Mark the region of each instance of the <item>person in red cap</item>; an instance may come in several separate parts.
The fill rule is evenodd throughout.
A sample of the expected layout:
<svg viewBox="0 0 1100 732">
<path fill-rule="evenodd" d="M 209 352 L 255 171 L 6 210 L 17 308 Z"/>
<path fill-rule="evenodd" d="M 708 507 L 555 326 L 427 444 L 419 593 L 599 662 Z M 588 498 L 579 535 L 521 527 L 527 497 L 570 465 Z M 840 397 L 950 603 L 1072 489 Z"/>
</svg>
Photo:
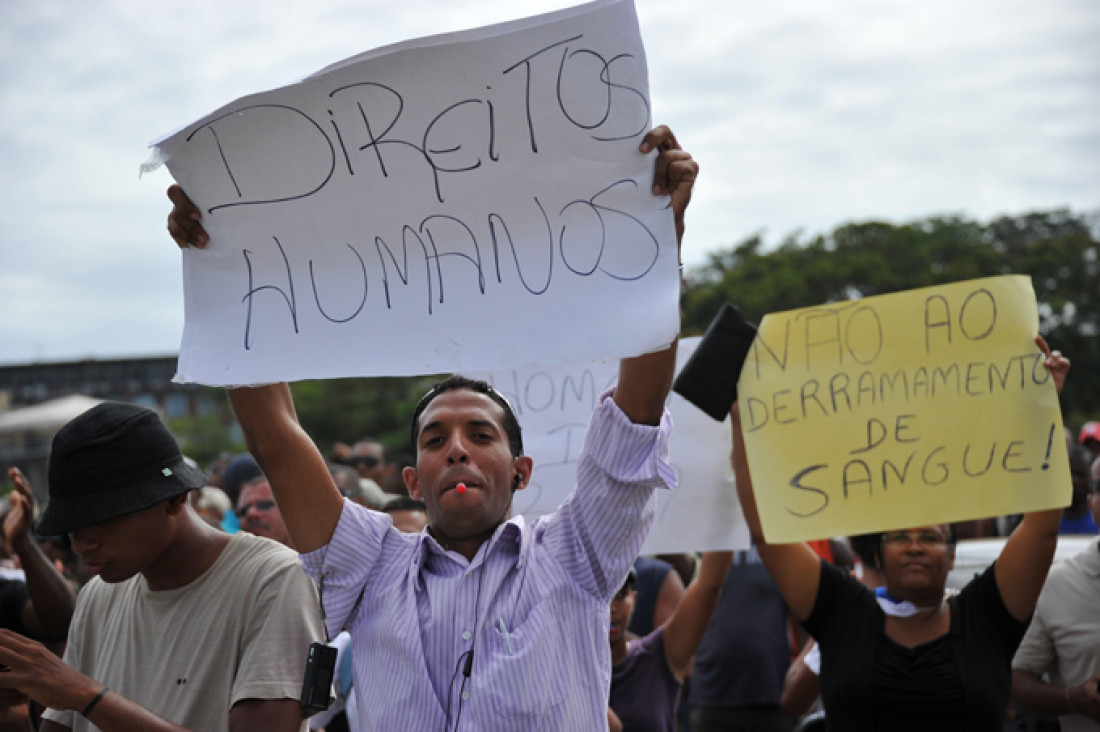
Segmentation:
<svg viewBox="0 0 1100 732">
<path fill-rule="evenodd" d="M 1091 451 L 1094 458 L 1100 457 L 1100 422 L 1094 421 L 1089 421 L 1081 428 L 1078 439 L 1080 444 L 1086 447 Z"/>
<path fill-rule="evenodd" d="M 275 542 L 242 532 L 231 537 L 206 523 L 189 505 L 188 493 L 205 485 L 205 475 L 185 461 L 174 438 L 154 411 L 129 404 L 105 401 L 65 425 L 54 438 L 48 471 L 50 500 L 38 526 L 40 534 L 70 534 L 74 549 L 95 576 L 79 594 L 63 662 L 39 643 L 7 631 L 0 631 L 0 689 L 17 689 L 47 707 L 41 729 L 46 732 L 151 730 L 211 732 L 246 729 L 292 732 L 306 729 L 298 699 L 309 645 L 323 634 L 316 590 L 299 568 L 296 554 Z"/>
</svg>

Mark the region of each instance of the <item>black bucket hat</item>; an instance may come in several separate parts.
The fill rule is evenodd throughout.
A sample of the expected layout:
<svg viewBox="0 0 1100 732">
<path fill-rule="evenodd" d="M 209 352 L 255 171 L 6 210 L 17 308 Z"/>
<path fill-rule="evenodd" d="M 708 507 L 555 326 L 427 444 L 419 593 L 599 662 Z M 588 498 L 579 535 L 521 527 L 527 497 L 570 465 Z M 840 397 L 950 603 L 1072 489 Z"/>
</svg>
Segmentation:
<svg viewBox="0 0 1100 732">
<path fill-rule="evenodd" d="M 202 487 L 206 482 L 204 473 L 185 461 L 174 438 L 154 411 L 131 404 L 107 401 L 96 406 L 66 424 L 54 437 L 48 469 L 49 502 L 36 530 L 43 534 L 63 534 L 102 522 L 108 519 L 145 509 L 173 496 Z"/>
</svg>

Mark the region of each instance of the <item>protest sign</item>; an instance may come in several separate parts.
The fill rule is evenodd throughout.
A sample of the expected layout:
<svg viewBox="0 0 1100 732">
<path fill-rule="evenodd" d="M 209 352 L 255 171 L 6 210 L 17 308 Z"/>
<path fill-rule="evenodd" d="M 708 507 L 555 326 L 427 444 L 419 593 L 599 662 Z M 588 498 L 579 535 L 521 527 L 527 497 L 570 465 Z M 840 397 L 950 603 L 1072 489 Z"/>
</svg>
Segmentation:
<svg viewBox="0 0 1100 732">
<path fill-rule="evenodd" d="M 1033 339 L 1038 329 L 1036 299 L 1029 278 L 1007 275 L 767 315 L 743 367 L 739 384 L 742 425 L 759 512 L 767 541 L 778 543 L 956 521 L 1065 506 L 1071 497 L 1068 461 L 1056 389 Z"/>
<path fill-rule="evenodd" d="M 343 61 L 295 84 L 238 100 L 154 143 L 155 154 L 200 208 L 211 240 L 206 250 L 184 250 L 185 326 L 177 379 L 219 386 L 324 377 L 422 374 L 617 357 L 654 350 L 670 342 L 677 331 L 678 257 L 668 197 L 651 195 L 654 154 L 637 150 L 651 124 L 645 56 L 633 4 L 627 0 L 603 1 L 506 24 L 398 44 Z"/>
<path fill-rule="evenodd" d="M 533 458 L 534 470 L 529 486 L 515 495 L 512 511 L 529 519 L 555 511 L 576 484 L 577 461 L 591 415 L 600 394 L 617 382 L 618 362 L 608 361 L 474 374 L 492 384 L 512 404 L 522 428 L 525 452 Z M 729 462 L 731 439 L 729 419 L 720 424 L 674 393 L 667 402 L 674 424 L 670 442 L 670 461 L 678 476 L 678 487 L 672 491 L 658 491 L 657 519 L 642 550 L 647 554 L 749 548 L 748 531 L 741 514 Z M 682 339 L 678 353 L 678 368 L 682 366 L 700 339 Z"/>
</svg>

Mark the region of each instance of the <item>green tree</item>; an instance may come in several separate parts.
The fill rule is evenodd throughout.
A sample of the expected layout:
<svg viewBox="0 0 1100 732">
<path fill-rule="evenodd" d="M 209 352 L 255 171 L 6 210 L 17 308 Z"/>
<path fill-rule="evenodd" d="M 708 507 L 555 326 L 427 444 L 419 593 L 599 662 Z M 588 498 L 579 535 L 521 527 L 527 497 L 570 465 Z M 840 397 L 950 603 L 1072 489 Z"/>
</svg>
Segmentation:
<svg viewBox="0 0 1100 732">
<path fill-rule="evenodd" d="M 224 409 L 210 412 L 196 417 L 183 417 L 169 420 L 169 428 L 178 441 L 183 454 L 195 460 L 201 468 L 205 469 L 214 459 L 224 452 L 235 454 L 245 451 L 243 437 L 227 404 Z"/>
<path fill-rule="evenodd" d="M 685 334 L 702 333 L 722 304 L 728 301 L 756 323 L 767 313 L 976 278 L 1006 274 L 1025 274 L 1031 277 L 1039 305 L 1040 329 L 1054 348 L 1062 349 L 1073 360 L 1073 371 L 1062 395 L 1069 425 L 1100 416 L 1100 381 L 1093 377 L 1100 367 L 1100 313 L 1097 300 L 1100 289 L 1100 247 L 1097 216 L 1057 210 L 998 218 L 986 224 L 959 217 L 933 217 L 899 225 L 880 222 L 851 223 L 805 241 L 793 235 L 767 253 L 759 236 L 751 237 L 729 249 L 712 253 L 705 264 L 689 273 L 683 300 Z"/>
<path fill-rule="evenodd" d="M 442 377 L 436 376 L 357 378 L 349 379 L 311 380 L 294 383 L 292 389 L 300 422 L 326 455 L 337 441 L 350 444 L 365 436 L 369 436 L 379 439 L 390 454 L 410 452 L 409 431 L 410 419 L 417 402 L 430 386 Z"/>
</svg>

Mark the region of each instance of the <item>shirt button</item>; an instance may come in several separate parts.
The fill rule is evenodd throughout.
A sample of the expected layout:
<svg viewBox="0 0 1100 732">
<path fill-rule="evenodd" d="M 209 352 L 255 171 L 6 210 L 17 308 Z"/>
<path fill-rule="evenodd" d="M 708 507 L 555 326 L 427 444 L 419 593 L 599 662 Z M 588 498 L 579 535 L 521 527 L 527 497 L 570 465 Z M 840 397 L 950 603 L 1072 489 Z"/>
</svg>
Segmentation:
<svg viewBox="0 0 1100 732">
<path fill-rule="evenodd" d="M 462 700 L 468 700 L 470 696 L 470 692 L 463 692 L 461 696 Z"/>
<path fill-rule="evenodd" d="M 471 637 L 471 632 L 467 630 L 462 633 L 462 638 L 465 640 L 469 640 Z"/>
</svg>

